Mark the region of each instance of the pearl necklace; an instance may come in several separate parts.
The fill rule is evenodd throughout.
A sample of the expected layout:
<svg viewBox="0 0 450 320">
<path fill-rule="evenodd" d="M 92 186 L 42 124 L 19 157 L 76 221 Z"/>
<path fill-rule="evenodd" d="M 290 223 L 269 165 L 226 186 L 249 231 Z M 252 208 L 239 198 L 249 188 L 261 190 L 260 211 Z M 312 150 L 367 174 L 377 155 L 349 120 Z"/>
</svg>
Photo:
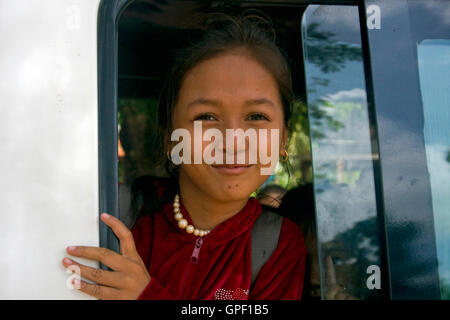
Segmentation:
<svg viewBox="0 0 450 320">
<path fill-rule="evenodd" d="M 177 194 L 176 193 L 175 198 L 173 204 L 174 218 L 178 221 L 178 225 L 181 229 L 185 229 L 187 233 L 192 233 L 196 236 L 198 236 L 202 237 L 209 233 L 211 231 L 209 230 L 201 230 L 196 228 L 192 225 L 188 225 L 188 220 L 184 219 L 182 214 L 180 210 L 179 195 Z"/>
</svg>

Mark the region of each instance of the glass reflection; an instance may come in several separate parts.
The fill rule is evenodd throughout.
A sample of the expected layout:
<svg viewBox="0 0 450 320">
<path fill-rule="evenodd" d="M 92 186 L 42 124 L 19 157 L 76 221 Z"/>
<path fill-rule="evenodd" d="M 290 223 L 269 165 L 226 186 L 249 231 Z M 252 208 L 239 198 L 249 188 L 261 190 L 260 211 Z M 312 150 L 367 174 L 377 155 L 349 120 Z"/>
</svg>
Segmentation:
<svg viewBox="0 0 450 320">
<path fill-rule="evenodd" d="M 367 270 L 370 266 L 381 267 L 380 250 L 374 180 L 373 161 L 378 159 L 378 155 L 372 153 L 371 138 L 371 126 L 369 122 L 359 26 L 358 8 L 353 6 L 336 6 L 312 5 L 306 10 L 302 24 L 307 94 L 307 104 L 309 113 L 317 226 L 322 286 L 322 299 L 374 299 L 383 297 L 384 290 L 373 288 L 373 282 L 381 281 L 379 277 L 375 279 Z"/>
<path fill-rule="evenodd" d="M 424 133 L 427 161 L 430 178 L 434 219 L 439 272 L 439 279 L 442 299 L 450 299 L 450 233 L 450 218 L 449 214 L 450 202 L 450 112 L 450 66 L 450 40 L 424 40 L 418 44 L 418 61 L 424 113 Z"/>
</svg>

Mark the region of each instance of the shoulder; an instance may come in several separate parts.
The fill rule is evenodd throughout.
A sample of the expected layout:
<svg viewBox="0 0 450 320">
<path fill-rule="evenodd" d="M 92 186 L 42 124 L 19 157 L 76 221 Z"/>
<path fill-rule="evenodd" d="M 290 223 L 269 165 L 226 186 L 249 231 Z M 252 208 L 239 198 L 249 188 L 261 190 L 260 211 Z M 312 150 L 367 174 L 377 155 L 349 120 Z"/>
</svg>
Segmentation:
<svg viewBox="0 0 450 320">
<path fill-rule="evenodd" d="M 268 226 L 271 226 L 272 229 L 279 228 L 279 233 L 278 242 L 276 246 L 275 255 L 284 255 L 286 251 L 295 252 L 298 254 L 288 253 L 291 256 L 303 255 L 306 250 L 305 242 L 302 230 L 299 225 L 289 218 L 280 214 L 278 210 L 261 204 L 262 209 L 262 213 L 258 218 L 254 227 L 258 227 L 266 232 L 271 232 Z"/>
<path fill-rule="evenodd" d="M 305 245 L 304 238 L 302 230 L 296 222 L 285 216 L 280 214 L 279 210 L 260 204 L 262 213 L 267 213 L 259 216 L 257 220 L 259 224 L 266 225 L 270 224 L 271 225 L 281 224 L 280 233 L 278 243 L 278 247 L 288 246 L 287 245 L 298 248 L 299 246 L 303 247 Z"/>
<path fill-rule="evenodd" d="M 297 299 L 301 293 L 301 285 L 303 281 L 306 259 L 306 249 L 305 244 L 301 230 L 293 221 L 288 218 L 280 216 L 282 222 L 278 244 L 275 251 L 271 255 L 260 271 L 256 279 L 252 292 L 252 299 L 282 299 Z"/>
</svg>

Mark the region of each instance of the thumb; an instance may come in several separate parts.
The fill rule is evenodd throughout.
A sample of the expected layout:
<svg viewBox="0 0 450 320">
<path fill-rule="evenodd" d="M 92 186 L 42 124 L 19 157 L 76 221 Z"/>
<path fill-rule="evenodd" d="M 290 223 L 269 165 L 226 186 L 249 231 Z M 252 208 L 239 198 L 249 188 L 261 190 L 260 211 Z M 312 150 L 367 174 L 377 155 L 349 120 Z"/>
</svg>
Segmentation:
<svg viewBox="0 0 450 320">
<path fill-rule="evenodd" d="M 336 284 L 336 278 L 334 265 L 332 260 L 331 256 L 327 256 L 325 260 L 325 273 L 327 282 L 327 286 L 330 287 L 335 284 Z"/>
<path fill-rule="evenodd" d="M 124 223 L 114 216 L 103 213 L 101 216 L 101 220 L 108 226 L 111 228 L 114 233 L 118 238 L 120 242 L 120 253 L 123 255 L 134 258 L 138 255 L 135 245 L 133 236 L 131 232 L 124 224 Z"/>
</svg>

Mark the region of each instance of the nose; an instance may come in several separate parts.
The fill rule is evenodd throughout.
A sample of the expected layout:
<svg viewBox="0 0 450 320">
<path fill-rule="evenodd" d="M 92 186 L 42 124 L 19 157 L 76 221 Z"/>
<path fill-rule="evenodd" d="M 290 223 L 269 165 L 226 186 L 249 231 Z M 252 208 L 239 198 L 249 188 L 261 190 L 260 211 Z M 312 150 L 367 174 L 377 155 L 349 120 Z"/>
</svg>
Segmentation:
<svg viewBox="0 0 450 320">
<path fill-rule="evenodd" d="M 224 155 L 229 157 L 233 157 L 235 164 L 237 160 L 236 157 L 243 153 L 244 158 L 246 152 L 248 148 L 249 140 L 248 136 L 243 136 L 248 128 L 245 123 L 245 121 L 241 121 L 238 117 L 231 117 L 223 122 L 223 126 L 221 130 L 224 138 L 223 149 Z"/>
</svg>

